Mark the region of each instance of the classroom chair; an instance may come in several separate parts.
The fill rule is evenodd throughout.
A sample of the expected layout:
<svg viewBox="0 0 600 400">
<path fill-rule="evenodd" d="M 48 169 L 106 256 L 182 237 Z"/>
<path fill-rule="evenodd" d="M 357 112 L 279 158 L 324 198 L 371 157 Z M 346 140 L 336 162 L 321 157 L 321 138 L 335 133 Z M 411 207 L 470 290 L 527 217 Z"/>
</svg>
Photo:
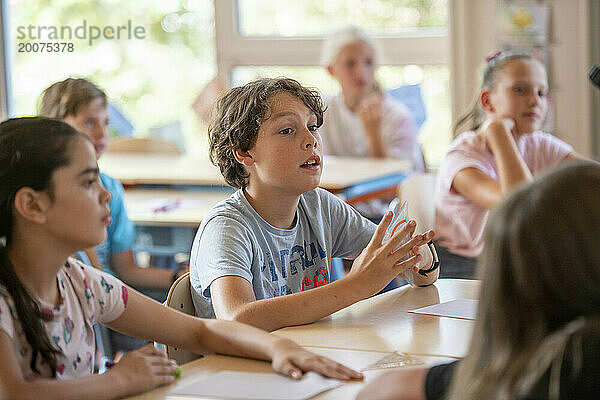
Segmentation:
<svg viewBox="0 0 600 400">
<path fill-rule="evenodd" d="M 185 153 L 186 145 L 185 137 L 182 130 L 182 126 L 180 121 L 174 121 L 167 123 L 153 126 L 148 128 L 148 138 L 163 140 L 173 144 L 178 148 L 181 153 Z"/>
<path fill-rule="evenodd" d="M 417 131 L 419 131 L 427 117 L 426 108 L 422 97 L 421 86 L 419 83 L 414 85 L 405 85 L 389 90 L 388 93 L 393 97 L 401 102 L 410 110 L 416 125 Z"/>
<path fill-rule="evenodd" d="M 173 143 L 163 140 L 155 138 L 113 138 L 108 145 L 107 152 L 113 153 L 117 152 L 136 153 L 156 153 L 177 155 L 181 154 L 179 148 Z"/>
<path fill-rule="evenodd" d="M 435 220 L 435 198 L 436 174 L 430 173 L 421 173 L 411 175 L 398 185 L 397 196 L 401 201 L 407 201 L 408 212 L 409 218 L 416 220 L 417 224 L 416 232 L 421 232 L 434 228 Z"/>
<path fill-rule="evenodd" d="M 112 347 L 110 339 L 110 335 L 109 328 L 101 324 L 97 323 L 93 325 L 95 337 L 96 347 L 96 355 L 97 369 L 98 373 L 103 373 L 106 371 L 108 363 L 113 361 L 114 357 L 114 353 Z"/>
<path fill-rule="evenodd" d="M 401 202 L 407 201 L 407 209 L 409 218 L 413 219 L 418 223 L 415 232 L 423 232 L 426 230 L 434 228 L 435 212 L 435 189 L 436 175 L 432 173 L 419 173 L 411 175 L 402 181 L 397 187 L 397 196 Z M 392 290 L 398 287 L 406 285 L 406 281 L 398 277 L 388 284 L 381 292 L 382 293 Z"/>
<path fill-rule="evenodd" d="M 107 361 L 113 362 L 114 354 L 110 338 L 109 328 L 100 324 L 94 324 L 93 329 L 94 329 L 96 346 L 97 364 L 98 372 L 103 373 L 106 368 L 105 366 Z M 103 269 L 98 259 L 97 253 L 94 248 L 90 248 L 84 251 L 77 252 L 76 257 L 85 264 L 90 265 L 102 271 Z"/>
<path fill-rule="evenodd" d="M 195 315 L 195 309 L 191 295 L 191 291 L 189 271 L 178 278 L 171 287 L 167 296 L 166 305 L 169 307 L 190 315 Z M 166 346 L 166 352 L 168 357 L 175 360 L 180 365 L 181 365 L 201 357 L 194 353 L 172 346 Z"/>
<path fill-rule="evenodd" d="M 109 118 L 109 127 L 113 135 L 119 137 L 132 137 L 133 133 L 135 129 L 133 125 L 130 121 L 121 111 L 118 106 L 110 102 L 108 102 L 107 106 Z"/>
</svg>

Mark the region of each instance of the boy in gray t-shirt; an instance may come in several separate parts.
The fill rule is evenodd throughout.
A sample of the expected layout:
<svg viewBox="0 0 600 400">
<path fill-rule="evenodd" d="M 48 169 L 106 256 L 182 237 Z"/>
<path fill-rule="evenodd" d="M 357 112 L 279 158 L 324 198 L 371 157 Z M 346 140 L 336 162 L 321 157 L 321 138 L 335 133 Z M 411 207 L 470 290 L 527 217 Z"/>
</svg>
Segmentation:
<svg viewBox="0 0 600 400">
<path fill-rule="evenodd" d="M 190 263 L 192 294 L 197 315 L 241 321 L 267 330 L 313 322 L 345 307 L 375 294 L 402 272 L 412 269 L 415 285 L 429 285 L 437 279 L 438 269 L 425 275 L 417 273 L 418 249 L 433 237 L 432 231 L 414 237 L 393 252 L 403 236 L 414 233 L 414 221 L 408 224 L 386 244 L 380 244 L 392 215 L 385 215 L 379 228 L 335 196 L 317 187 L 320 181 L 322 152 L 318 127 L 322 124 L 324 107 L 319 93 L 303 87 L 291 78 L 261 79 L 231 90 L 218 102 L 215 117 L 209 129 L 211 161 L 219 167 L 227 182 L 239 190 L 228 199 L 215 206 L 204 219 L 194 240 Z M 331 257 L 356 258 L 349 275 L 329 284 Z"/>
</svg>

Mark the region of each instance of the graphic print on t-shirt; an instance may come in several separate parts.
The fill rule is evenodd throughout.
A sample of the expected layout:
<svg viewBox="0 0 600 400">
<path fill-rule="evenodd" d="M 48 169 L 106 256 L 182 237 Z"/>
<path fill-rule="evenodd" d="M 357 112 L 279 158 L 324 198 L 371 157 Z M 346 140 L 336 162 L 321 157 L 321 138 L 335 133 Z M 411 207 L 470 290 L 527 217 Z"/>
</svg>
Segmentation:
<svg viewBox="0 0 600 400">
<path fill-rule="evenodd" d="M 291 282 L 297 282 L 300 280 L 302 291 L 321 286 L 329 283 L 329 275 L 327 265 L 327 255 L 321 244 L 316 240 L 313 242 L 308 243 L 304 240 L 302 245 L 296 244 L 290 248 L 279 249 L 279 261 L 277 266 L 270 252 L 265 252 L 265 260 L 261 260 L 261 271 L 266 278 L 271 282 L 272 296 L 278 296 L 293 293 L 288 284 Z"/>
</svg>

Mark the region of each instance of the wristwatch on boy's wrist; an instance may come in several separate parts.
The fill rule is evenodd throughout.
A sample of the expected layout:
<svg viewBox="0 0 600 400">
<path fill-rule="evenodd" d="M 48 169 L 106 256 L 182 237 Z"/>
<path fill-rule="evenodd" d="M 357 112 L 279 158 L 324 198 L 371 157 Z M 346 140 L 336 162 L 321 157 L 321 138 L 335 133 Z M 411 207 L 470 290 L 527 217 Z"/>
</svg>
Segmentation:
<svg viewBox="0 0 600 400">
<path fill-rule="evenodd" d="M 429 276 L 427 274 L 432 272 L 439 268 L 440 264 L 435 247 L 433 243 L 433 241 L 429 241 L 427 244 L 432 255 L 433 260 L 431 266 L 427 269 L 420 269 L 419 268 L 418 273 L 423 276 L 426 277 Z"/>
</svg>

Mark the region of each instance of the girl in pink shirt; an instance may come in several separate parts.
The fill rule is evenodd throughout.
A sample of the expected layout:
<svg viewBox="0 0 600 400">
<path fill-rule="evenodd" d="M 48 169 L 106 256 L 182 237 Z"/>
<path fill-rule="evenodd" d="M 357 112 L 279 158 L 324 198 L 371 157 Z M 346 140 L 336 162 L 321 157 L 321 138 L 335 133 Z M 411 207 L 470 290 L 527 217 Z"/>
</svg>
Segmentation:
<svg viewBox="0 0 600 400">
<path fill-rule="evenodd" d="M 484 71 L 480 93 L 472 110 L 458 122 L 456 129 L 471 120 L 470 129 L 458 136 L 452 144 L 440 167 L 436 190 L 436 204 L 435 229 L 437 233 L 437 247 L 441 265 L 440 277 L 472 278 L 475 270 L 475 261 L 483 247 L 482 235 L 489 211 L 506 194 L 522 183 L 532 180 L 534 175 L 567 159 L 582 159 L 568 144 L 549 134 L 539 130 L 545 118 L 548 108 L 548 81 L 544 66 L 532 56 L 527 54 L 505 52 L 495 54 L 488 58 Z"/>
<path fill-rule="evenodd" d="M 308 352 L 292 342 L 242 324 L 219 320 L 204 320 L 180 313 L 142 295 L 112 276 L 68 257 L 72 254 L 105 241 L 107 225 L 111 222 L 109 203 L 111 195 L 100 183 L 95 151 L 90 139 L 65 123 L 47 118 L 18 118 L 0 123 L 0 393 L 2 398 L 85 399 L 107 399 L 124 397 L 173 382 L 177 364 L 150 345 L 129 353 L 105 374 L 93 375 L 94 339 L 93 323 L 99 322 L 126 334 L 183 348 L 200 354 L 214 352 L 271 360 L 274 370 L 297 379 L 304 371 L 313 370 L 338 379 L 362 379 L 360 374 L 332 361 Z"/>
</svg>

